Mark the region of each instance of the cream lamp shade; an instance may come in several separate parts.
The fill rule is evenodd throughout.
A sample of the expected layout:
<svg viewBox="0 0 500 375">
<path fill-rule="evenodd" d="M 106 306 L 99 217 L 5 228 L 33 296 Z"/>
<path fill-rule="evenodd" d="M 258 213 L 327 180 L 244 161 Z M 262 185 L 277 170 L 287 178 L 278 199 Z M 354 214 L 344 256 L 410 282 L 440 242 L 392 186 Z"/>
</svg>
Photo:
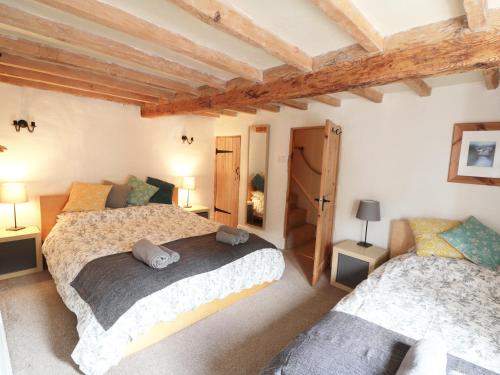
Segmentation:
<svg viewBox="0 0 500 375">
<path fill-rule="evenodd" d="M 183 177 L 183 181 L 182 186 L 183 189 L 192 190 L 196 189 L 195 188 L 195 177 Z"/>
<path fill-rule="evenodd" d="M 1 187 L 0 194 L 0 203 L 8 203 L 12 204 L 23 203 L 28 201 L 25 187 L 25 183 L 3 183 Z"/>
</svg>

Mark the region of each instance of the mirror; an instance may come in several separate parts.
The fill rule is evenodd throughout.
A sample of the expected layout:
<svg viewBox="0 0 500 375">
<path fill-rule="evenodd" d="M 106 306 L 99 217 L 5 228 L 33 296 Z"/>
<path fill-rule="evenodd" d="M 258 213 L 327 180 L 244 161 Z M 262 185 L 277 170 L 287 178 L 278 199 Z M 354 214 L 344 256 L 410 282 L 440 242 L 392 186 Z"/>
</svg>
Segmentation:
<svg viewBox="0 0 500 375">
<path fill-rule="evenodd" d="M 265 223 L 265 217 L 267 178 L 268 158 L 269 131 L 270 129 L 269 125 L 254 125 L 249 127 L 248 156 L 247 200 L 246 213 L 246 220 L 247 224 L 263 228 Z"/>
</svg>

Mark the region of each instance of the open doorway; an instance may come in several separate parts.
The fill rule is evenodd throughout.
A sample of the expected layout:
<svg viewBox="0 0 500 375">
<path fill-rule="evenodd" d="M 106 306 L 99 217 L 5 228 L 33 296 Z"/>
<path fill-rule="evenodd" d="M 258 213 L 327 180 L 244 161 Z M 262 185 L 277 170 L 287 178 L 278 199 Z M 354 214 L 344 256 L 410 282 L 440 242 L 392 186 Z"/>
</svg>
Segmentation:
<svg viewBox="0 0 500 375">
<path fill-rule="evenodd" d="M 341 129 L 328 120 L 325 126 L 319 126 L 303 128 L 292 128 L 290 139 L 290 155 L 288 169 L 288 185 L 285 215 L 285 248 L 294 252 L 307 278 L 315 285 L 326 265 L 328 256 L 331 252 L 332 236 L 334 223 L 335 201 Z"/>
</svg>

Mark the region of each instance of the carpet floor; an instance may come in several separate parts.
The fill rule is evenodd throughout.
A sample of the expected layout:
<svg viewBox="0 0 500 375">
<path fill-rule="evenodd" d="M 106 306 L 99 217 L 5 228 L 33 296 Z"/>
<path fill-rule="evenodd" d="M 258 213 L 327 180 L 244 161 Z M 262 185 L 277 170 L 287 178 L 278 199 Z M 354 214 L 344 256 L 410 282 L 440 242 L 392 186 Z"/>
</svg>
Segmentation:
<svg viewBox="0 0 500 375">
<path fill-rule="evenodd" d="M 286 270 L 283 278 L 269 287 L 205 319 L 146 349 L 124 359 L 107 374 L 114 375 L 142 374 L 155 375 L 211 375 L 248 375 L 258 374 L 268 361 L 300 333 L 313 325 L 344 296 L 345 292 L 330 286 L 325 274 L 314 289 L 310 286 L 299 264 L 290 251 L 286 255 Z M 76 317 L 63 305 L 48 271 L 37 274 L 0 281 L 0 311 L 2 312 L 14 375 L 60 375 L 80 374 L 70 355 L 78 339 L 76 329 Z"/>
</svg>

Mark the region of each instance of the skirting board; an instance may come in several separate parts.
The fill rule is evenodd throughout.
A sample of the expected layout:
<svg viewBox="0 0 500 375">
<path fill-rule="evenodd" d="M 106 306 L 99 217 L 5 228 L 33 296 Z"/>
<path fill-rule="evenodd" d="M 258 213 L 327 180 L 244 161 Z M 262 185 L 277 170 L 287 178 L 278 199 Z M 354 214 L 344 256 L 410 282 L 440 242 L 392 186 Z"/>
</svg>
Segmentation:
<svg viewBox="0 0 500 375">
<path fill-rule="evenodd" d="M 239 224 L 237 228 L 242 229 L 255 234 L 274 244 L 278 249 L 284 249 L 285 243 L 285 238 L 282 236 L 277 236 L 267 233 L 266 231 L 259 228 L 255 226 L 243 224 Z"/>
</svg>

